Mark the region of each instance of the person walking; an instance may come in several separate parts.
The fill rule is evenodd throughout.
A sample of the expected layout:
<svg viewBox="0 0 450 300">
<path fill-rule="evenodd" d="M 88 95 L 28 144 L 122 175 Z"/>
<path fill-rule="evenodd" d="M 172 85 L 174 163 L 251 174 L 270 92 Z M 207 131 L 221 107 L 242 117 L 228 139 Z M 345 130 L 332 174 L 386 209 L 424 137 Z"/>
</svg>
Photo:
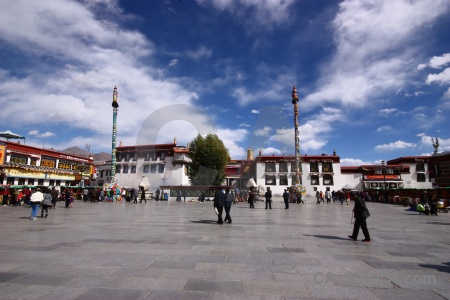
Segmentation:
<svg viewBox="0 0 450 300">
<path fill-rule="evenodd" d="M 320 204 L 320 192 L 317 190 L 315 194 L 317 200 L 316 204 Z"/>
<path fill-rule="evenodd" d="M 187 195 L 187 191 L 185 188 L 182 193 L 183 198 L 183 202 L 185 202 Z"/>
<path fill-rule="evenodd" d="M 49 217 L 48 216 L 48 211 L 51 206 L 52 208 L 52 197 L 48 190 L 45 190 L 43 195 L 43 199 L 41 207 L 41 218 L 44 218 L 44 210 L 45 212 L 45 218 Z"/>
<path fill-rule="evenodd" d="M 146 201 L 144 202 L 147 203 L 145 196 L 145 188 L 143 187 L 141 187 L 141 195 L 140 202 L 138 203 L 142 203 L 142 201 Z"/>
<path fill-rule="evenodd" d="M 267 190 L 265 194 L 266 201 L 265 204 L 265 209 L 272 209 L 271 205 L 272 201 L 271 199 L 272 197 L 272 193 L 269 186 L 268 188 L 267 186 Z"/>
<path fill-rule="evenodd" d="M 137 201 L 139 194 L 139 193 L 138 189 L 133 188 L 132 190 L 133 204 L 136 203 L 137 205 Z"/>
<path fill-rule="evenodd" d="M 254 208 L 254 203 L 256 195 L 254 189 L 254 187 L 251 187 L 248 195 L 248 202 L 250 206 L 248 207 L 250 208 Z"/>
<path fill-rule="evenodd" d="M 288 189 L 284 189 L 283 197 L 285 205 L 285 209 L 289 209 L 289 194 L 287 190 Z"/>
<path fill-rule="evenodd" d="M 356 241 L 358 236 L 359 230 L 361 228 L 365 238 L 364 238 L 363 242 L 370 242 L 371 238 L 368 230 L 366 220 L 370 215 L 369 211 L 366 206 L 365 202 L 362 198 L 357 195 L 354 195 L 355 206 L 354 207 L 353 211 L 355 220 L 354 227 L 352 235 L 347 236 L 352 240 Z"/>
<path fill-rule="evenodd" d="M 177 202 L 181 202 L 181 192 L 179 189 L 177 192 L 176 200 Z"/>
<path fill-rule="evenodd" d="M 159 199 L 160 193 L 160 189 L 158 188 L 155 193 L 155 200 L 157 201 L 161 200 Z"/>
<path fill-rule="evenodd" d="M 233 203 L 235 198 L 231 192 L 229 187 L 227 187 L 226 190 L 224 197 L 225 199 L 225 204 L 224 206 L 226 214 L 224 221 L 228 223 L 232 223 L 230 212 L 232 204 Z"/>
<path fill-rule="evenodd" d="M 53 187 L 51 192 L 50 193 L 50 194 L 52 198 L 52 208 L 55 209 L 56 209 L 56 204 L 59 193 L 58 190 L 57 191 L 55 187 Z"/>
<path fill-rule="evenodd" d="M 70 200 L 71 194 L 68 188 L 66 188 L 64 193 L 65 203 L 65 208 L 70 208 Z"/>
<path fill-rule="evenodd" d="M 23 189 L 19 189 L 18 191 L 17 200 L 17 204 L 15 205 L 20 206 L 21 206 L 22 199 L 26 196 L 25 195 L 22 190 Z"/>
<path fill-rule="evenodd" d="M 331 193 L 328 189 L 325 193 L 326 202 L 327 204 L 331 203 Z"/>
<path fill-rule="evenodd" d="M 30 220 L 36 220 L 37 218 L 37 213 L 39 209 L 39 207 L 44 198 L 44 196 L 41 191 L 40 188 L 38 188 L 35 193 L 32 194 L 30 198 L 31 212 Z"/>
<path fill-rule="evenodd" d="M 223 224 L 222 214 L 223 212 L 223 208 L 225 204 L 225 195 L 222 190 L 220 186 L 219 186 L 216 191 L 213 203 L 214 203 L 214 206 L 217 211 L 218 219 L 217 223 L 219 224 Z"/>
</svg>

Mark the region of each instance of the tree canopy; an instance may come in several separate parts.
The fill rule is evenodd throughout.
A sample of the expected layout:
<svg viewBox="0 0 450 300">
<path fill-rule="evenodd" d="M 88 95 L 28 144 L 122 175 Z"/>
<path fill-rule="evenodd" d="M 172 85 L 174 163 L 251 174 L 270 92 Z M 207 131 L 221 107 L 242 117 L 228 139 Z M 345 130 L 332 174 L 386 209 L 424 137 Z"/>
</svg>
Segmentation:
<svg viewBox="0 0 450 300">
<path fill-rule="evenodd" d="M 199 134 L 189 145 L 189 151 L 191 160 L 188 171 L 188 175 L 191 185 L 220 185 L 225 177 L 224 171 L 229 158 L 228 150 L 225 147 L 223 143 L 216 134 L 212 134 L 210 133 L 204 137 Z"/>
</svg>

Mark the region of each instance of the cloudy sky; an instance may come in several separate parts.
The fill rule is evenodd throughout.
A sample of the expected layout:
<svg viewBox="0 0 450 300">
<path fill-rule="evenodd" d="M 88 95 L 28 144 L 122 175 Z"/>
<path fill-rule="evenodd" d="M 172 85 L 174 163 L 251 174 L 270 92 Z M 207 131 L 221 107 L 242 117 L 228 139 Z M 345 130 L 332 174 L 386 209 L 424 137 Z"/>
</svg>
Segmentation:
<svg viewBox="0 0 450 300">
<path fill-rule="evenodd" d="M 335 148 L 343 165 L 375 163 L 404 156 L 430 154 L 433 150 L 431 138 L 439 137 L 441 152 L 450 150 L 449 116 L 450 110 L 450 0 L 355 0 L 333 1 L 301 0 L 157 0 L 150 1 L 101 0 L 0 0 L 0 131 L 10 130 L 27 137 L 26 144 L 48 148 L 63 149 L 73 146 L 84 148 L 89 145 L 92 152 L 111 151 L 112 121 L 112 93 L 115 85 L 119 91 L 118 140 L 124 145 L 170 143 L 176 138 L 177 144 L 185 145 L 198 134 L 215 133 L 223 140 L 233 159 L 245 158 L 248 147 L 268 155 L 294 155 L 292 86 L 297 85 L 299 97 L 300 148 L 302 154 L 331 154 Z"/>
</svg>

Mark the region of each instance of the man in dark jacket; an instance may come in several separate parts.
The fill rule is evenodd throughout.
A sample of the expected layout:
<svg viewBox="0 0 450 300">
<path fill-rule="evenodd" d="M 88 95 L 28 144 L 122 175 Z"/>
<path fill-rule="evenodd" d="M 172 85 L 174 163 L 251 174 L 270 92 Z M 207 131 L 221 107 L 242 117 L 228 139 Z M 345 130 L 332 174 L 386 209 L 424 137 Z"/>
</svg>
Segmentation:
<svg viewBox="0 0 450 300">
<path fill-rule="evenodd" d="M 265 194 L 266 201 L 265 202 L 265 209 L 272 209 L 271 207 L 272 199 L 271 201 L 272 195 L 272 191 L 271 193 L 270 187 L 267 187 L 267 190 Z"/>
<path fill-rule="evenodd" d="M 287 190 L 288 189 L 285 189 L 283 195 L 283 197 L 285 205 L 285 209 L 289 209 L 289 194 Z"/>
<path fill-rule="evenodd" d="M 218 214 L 218 219 L 217 223 L 219 224 L 223 224 L 222 214 L 223 212 L 223 208 L 225 204 L 225 195 L 222 190 L 221 187 L 218 187 L 214 198 L 214 206 L 217 210 Z"/>
<path fill-rule="evenodd" d="M 348 237 L 353 240 L 356 241 L 358 236 L 359 230 L 361 228 L 363 232 L 365 238 L 362 242 L 370 242 L 371 240 L 369 232 L 367 228 L 366 220 L 370 215 L 370 214 L 366 206 L 365 202 L 362 198 L 355 194 L 356 195 L 353 195 L 355 203 L 354 209 L 353 209 L 355 220 L 353 234 L 349 236 Z"/>
<path fill-rule="evenodd" d="M 232 193 L 230 192 L 230 188 L 226 187 L 226 192 L 224 196 L 225 203 L 224 204 L 226 215 L 224 221 L 228 223 L 232 223 L 232 220 L 230 214 L 231 206 L 234 201 L 234 197 Z"/>
</svg>

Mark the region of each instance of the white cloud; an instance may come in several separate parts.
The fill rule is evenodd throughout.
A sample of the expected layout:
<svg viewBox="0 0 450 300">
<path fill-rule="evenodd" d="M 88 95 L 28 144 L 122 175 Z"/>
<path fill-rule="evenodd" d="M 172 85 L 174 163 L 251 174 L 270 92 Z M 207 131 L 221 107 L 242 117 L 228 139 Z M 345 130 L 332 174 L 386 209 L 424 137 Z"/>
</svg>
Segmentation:
<svg viewBox="0 0 450 300">
<path fill-rule="evenodd" d="M 204 6 L 209 5 L 213 6 L 216 10 L 229 12 L 237 17 L 236 20 L 244 20 L 248 26 L 255 27 L 258 25 L 264 24 L 266 28 L 270 28 L 271 25 L 282 25 L 289 22 L 290 16 L 291 18 L 290 8 L 295 2 L 295 0 L 196 0 L 197 3 Z"/>
<path fill-rule="evenodd" d="M 421 138 L 421 144 L 424 148 L 428 148 L 430 149 L 430 153 L 432 153 L 434 149 L 432 144 L 432 139 L 435 141 L 437 137 L 439 144 L 438 152 L 446 151 L 450 151 L 450 138 L 446 139 L 441 138 L 436 136 L 430 136 L 423 133 L 416 135 Z"/>
<path fill-rule="evenodd" d="M 450 53 L 446 53 L 441 56 L 435 56 L 430 59 L 429 66 L 433 68 L 440 68 L 450 63 Z"/>
<path fill-rule="evenodd" d="M 380 110 L 380 113 L 385 114 L 390 114 L 398 111 L 398 109 L 394 108 L 390 108 L 388 109 L 384 109 Z"/>
<path fill-rule="evenodd" d="M 253 109 L 252 111 L 251 109 L 251 113 L 254 114 L 258 114 L 261 112 L 258 110 Z"/>
<path fill-rule="evenodd" d="M 393 127 L 392 129 L 392 126 L 388 125 L 384 126 L 382 126 L 377 128 L 376 131 L 376 132 L 380 133 L 384 133 L 392 131 Z"/>
<path fill-rule="evenodd" d="M 179 61 L 178 59 L 172 59 L 169 63 L 169 65 L 167 66 L 171 67 L 177 65 Z"/>
<path fill-rule="evenodd" d="M 436 82 L 436 83 L 441 84 L 449 84 L 450 82 L 450 68 L 446 68 L 443 72 L 436 74 L 429 74 L 426 80 L 426 83 L 429 84 Z"/>
<path fill-rule="evenodd" d="M 196 51 L 189 50 L 183 53 L 187 56 L 195 60 L 198 60 L 204 58 L 210 58 L 212 55 L 212 51 L 211 49 L 204 46 L 199 46 Z"/>
<path fill-rule="evenodd" d="M 330 61 L 324 65 L 321 78 L 317 84 L 319 88 L 305 98 L 306 105 L 310 108 L 322 105 L 326 102 L 337 102 L 355 107 L 363 107 L 367 105 L 370 98 L 379 96 L 383 93 L 394 91 L 404 86 L 408 81 L 410 74 L 410 67 L 404 63 L 409 61 L 420 51 L 419 46 L 413 46 L 412 42 L 416 37 L 418 30 L 433 22 L 439 15 L 447 11 L 449 7 L 449 2 L 444 0 L 438 1 L 433 0 L 421 1 L 390 0 L 370 1 L 353 1 L 349 0 L 340 2 L 340 9 L 333 22 L 334 35 L 336 44 L 336 51 Z"/>
<path fill-rule="evenodd" d="M 245 158 L 247 153 L 245 148 L 239 146 L 238 143 L 246 140 L 249 133 L 246 129 L 238 129 L 234 130 L 230 129 L 217 129 L 217 135 L 223 142 L 225 146 L 228 150 L 231 157 L 234 158 Z"/>
<path fill-rule="evenodd" d="M 388 151 L 398 149 L 416 148 L 416 144 L 414 143 L 410 143 L 403 141 L 399 141 L 401 140 L 392 143 L 380 145 L 375 146 L 375 150 L 380 151 Z"/>
<path fill-rule="evenodd" d="M 262 154 L 265 155 L 280 155 L 281 153 L 282 152 L 278 149 L 271 147 L 267 147 L 262 150 Z"/>
<path fill-rule="evenodd" d="M 269 126 L 265 126 L 264 128 L 258 129 L 254 131 L 254 134 L 257 136 L 264 137 L 269 136 L 269 135 L 272 130 Z"/>
<path fill-rule="evenodd" d="M 89 10 L 79 2 L 62 0 L 58 1 L 43 0 L 38 2 L 21 0 L 5 3 L 0 0 L 3 8 L 0 12 L 0 37 L 3 46 L 8 45 L 30 57 L 43 56 L 53 60 L 51 72 L 42 72 L 39 58 L 28 65 L 25 76 L 15 77 L 4 71 L 0 71 L 0 90 L 2 90 L 0 117 L 2 121 L 16 126 L 39 125 L 48 121 L 60 125 L 61 131 L 53 130 L 60 138 L 64 138 L 64 128 L 83 129 L 84 135 L 95 137 L 100 141 L 105 141 L 103 148 L 111 144 L 112 100 L 112 88 L 117 85 L 119 93 L 118 102 L 120 106 L 117 120 L 118 140 L 135 140 L 140 126 L 144 119 L 155 110 L 173 104 L 189 104 L 198 98 L 197 94 L 184 88 L 176 79 L 161 79 L 159 70 L 149 65 L 143 65 L 141 59 L 152 55 L 154 50 L 153 44 L 138 32 L 125 30 Z M 20 118 L 15 117 L 18 110 L 22 113 Z M 181 120 L 190 119 L 187 113 Z M 35 116 L 45 116 L 44 120 Z M 182 135 L 182 127 L 178 135 Z"/>
<path fill-rule="evenodd" d="M 28 134 L 34 136 L 38 138 L 44 138 L 48 137 L 55 136 L 55 134 L 51 132 L 46 131 L 48 132 L 41 133 L 37 130 L 33 130 L 29 132 L 28 133 Z"/>
<path fill-rule="evenodd" d="M 371 162 L 360 160 L 362 159 L 345 158 L 341 158 L 340 162 L 341 164 L 341 166 L 353 166 L 370 165 L 374 163 L 375 162 Z"/>
</svg>

